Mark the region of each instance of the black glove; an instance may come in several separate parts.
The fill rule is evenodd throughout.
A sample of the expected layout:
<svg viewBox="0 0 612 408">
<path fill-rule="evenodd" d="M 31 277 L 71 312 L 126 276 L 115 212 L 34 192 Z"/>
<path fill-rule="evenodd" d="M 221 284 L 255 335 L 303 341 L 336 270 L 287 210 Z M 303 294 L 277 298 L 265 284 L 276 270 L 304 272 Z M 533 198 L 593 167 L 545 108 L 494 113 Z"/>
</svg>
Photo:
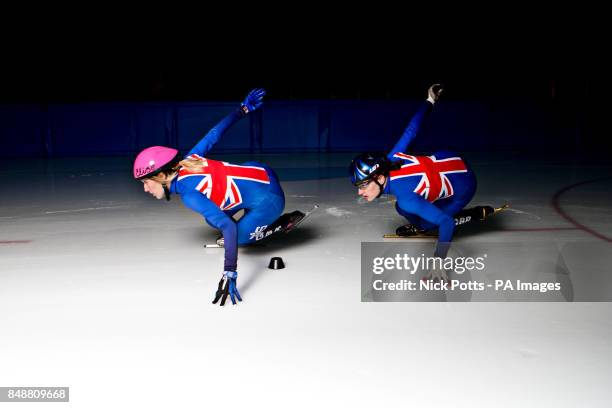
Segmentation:
<svg viewBox="0 0 612 408">
<path fill-rule="evenodd" d="M 233 271 L 225 271 L 222 278 L 219 282 L 215 297 L 212 303 L 215 304 L 220 300 L 221 300 L 220 306 L 224 306 L 225 302 L 229 294 L 231 300 L 233 304 L 236 304 L 236 297 L 239 301 L 243 301 L 236 286 L 237 280 L 237 272 Z"/>
</svg>

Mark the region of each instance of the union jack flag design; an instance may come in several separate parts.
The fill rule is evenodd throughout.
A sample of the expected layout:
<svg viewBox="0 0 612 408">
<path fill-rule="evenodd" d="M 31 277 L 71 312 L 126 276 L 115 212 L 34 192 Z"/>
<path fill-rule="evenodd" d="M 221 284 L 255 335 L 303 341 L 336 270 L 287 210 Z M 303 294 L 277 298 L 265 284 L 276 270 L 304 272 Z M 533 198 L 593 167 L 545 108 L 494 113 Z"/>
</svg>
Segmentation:
<svg viewBox="0 0 612 408">
<path fill-rule="evenodd" d="M 454 193 L 452 184 L 446 175 L 453 173 L 462 173 L 467 172 L 467 168 L 461 157 L 454 157 L 442 159 L 437 159 L 435 155 L 429 156 L 414 156 L 401 153 L 397 153 L 393 156 L 402 159 L 408 162 L 399 169 L 390 172 L 390 179 L 393 180 L 401 178 L 417 176 L 421 177 L 414 191 L 430 202 L 449 197 L 453 195 Z"/>
<path fill-rule="evenodd" d="M 235 181 L 237 179 L 247 180 L 267 184 L 271 182 L 265 169 L 261 167 L 236 165 L 224 162 L 207 159 L 198 155 L 194 154 L 187 158 L 203 161 L 205 167 L 201 171 L 195 172 L 191 172 L 185 169 L 180 169 L 178 175 L 179 181 L 187 177 L 199 176 L 203 176 L 202 180 L 198 183 L 195 189 L 205 195 L 222 210 L 229 210 L 239 205 L 243 202 L 240 191 Z"/>
</svg>

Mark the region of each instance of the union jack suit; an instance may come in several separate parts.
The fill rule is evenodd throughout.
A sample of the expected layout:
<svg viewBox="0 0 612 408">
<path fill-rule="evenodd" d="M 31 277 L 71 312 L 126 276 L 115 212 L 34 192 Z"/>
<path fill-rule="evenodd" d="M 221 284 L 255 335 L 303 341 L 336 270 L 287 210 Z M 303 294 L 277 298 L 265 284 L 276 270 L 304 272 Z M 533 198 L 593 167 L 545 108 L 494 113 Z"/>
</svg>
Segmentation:
<svg viewBox="0 0 612 408">
<path fill-rule="evenodd" d="M 221 231 L 224 239 L 225 257 L 224 271 L 235 271 L 237 267 L 237 245 L 255 242 L 258 232 L 276 220 L 282 213 L 285 201 L 284 194 L 277 177 L 273 170 L 263 163 L 249 162 L 238 165 L 209 159 L 204 157 L 227 129 L 241 117 L 240 112 L 234 111 L 206 134 L 206 135 L 184 158 L 199 161 L 203 166 L 202 171 L 190 171 L 185 168 L 180 168 L 169 189 L 171 193 L 179 194 L 185 206 L 202 215 L 208 224 Z M 241 209 L 245 210 L 244 216 L 236 223 L 231 216 Z"/>
<path fill-rule="evenodd" d="M 429 156 L 417 156 L 404 153 L 408 146 L 417 134 L 422 123 L 433 107 L 431 103 L 426 101 L 412 118 L 403 135 L 387 156 L 395 165 L 395 170 L 391 171 L 383 193 L 395 195 L 396 199 L 396 210 L 414 225 L 423 230 L 439 228 L 439 242 L 446 243 L 451 241 L 455 226 L 453 216 L 467 205 L 474 196 L 476 188 L 476 180 L 474 174 L 463 158 L 452 152 L 438 152 Z"/>
<path fill-rule="evenodd" d="M 179 182 L 188 178 L 192 178 L 190 185 L 196 183 L 194 189 L 198 191 L 204 195 L 220 208 L 224 211 L 233 209 L 237 210 L 248 206 L 243 200 L 243 195 L 241 191 L 249 190 L 249 194 L 245 197 L 247 203 L 258 201 L 259 197 L 250 190 L 256 189 L 262 190 L 265 194 L 266 188 L 258 188 L 258 186 L 239 182 L 242 180 L 269 185 L 270 183 L 270 178 L 264 167 L 237 165 L 205 158 L 196 154 L 192 154 L 186 158 L 200 161 L 204 166 L 203 170 L 194 172 L 184 169 L 180 169 L 178 173 L 178 180 Z"/>
</svg>

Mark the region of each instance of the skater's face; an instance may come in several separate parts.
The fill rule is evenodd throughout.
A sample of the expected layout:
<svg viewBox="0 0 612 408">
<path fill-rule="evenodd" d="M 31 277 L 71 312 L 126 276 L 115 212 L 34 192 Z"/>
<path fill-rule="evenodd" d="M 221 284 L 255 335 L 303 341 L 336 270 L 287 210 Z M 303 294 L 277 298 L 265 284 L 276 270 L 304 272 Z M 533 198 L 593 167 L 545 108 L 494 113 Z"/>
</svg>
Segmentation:
<svg viewBox="0 0 612 408">
<path fill-rule="evenodd" d="M 160 199 L 164 198 L 165 196 L 164 190 L 162 184 L 154 180 L 150 179 L 146 179 L 142 181 L 144 186 L 144 191 L 150 194 L 155 197 L 155 198 Z"/>
<path fill-rule="evenodd" d="M 364 198 L 369 202 L 375 200 L 378 196 L 380 192 L 381 187 L 376 183 L 372 179 L 368 182 L 363 183 L 358 186 L 358 195 Z M 382 176 L 378 176 L 377 181 L 382 185 L 384 185 L 385 177 L 381 175 Z"/>
</svg>

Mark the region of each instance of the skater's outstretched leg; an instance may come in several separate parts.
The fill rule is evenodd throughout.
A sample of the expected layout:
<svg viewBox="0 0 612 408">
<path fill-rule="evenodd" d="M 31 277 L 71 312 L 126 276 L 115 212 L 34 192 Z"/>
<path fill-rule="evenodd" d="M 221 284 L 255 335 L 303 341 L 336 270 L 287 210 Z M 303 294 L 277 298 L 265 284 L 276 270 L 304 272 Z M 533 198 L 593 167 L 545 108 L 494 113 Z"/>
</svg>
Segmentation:
<svg viewBox="0 0 612 408">
<path fill-rule="evenodd" d="M 241 245 L 253 243 L 260 240 L 265 237 L 265 232 L 269 225 L 275 222 L 281 214 L 284 208 L 284 196 L 270 194 L 269 198 L 257 208 L 246 212 L 244 216 L 238 221 L 237 226 L 238 244 Z"/>
<path fill-rule="evenodd" d="M 454 215 L 455 225 L 463 225 L 472 222 L 479 221 L 483 221 L 485 218 L 494 213 L 494 208 L 490 206 L 478 206 L 474 207 L 463 209 Z"/>
</svg>

